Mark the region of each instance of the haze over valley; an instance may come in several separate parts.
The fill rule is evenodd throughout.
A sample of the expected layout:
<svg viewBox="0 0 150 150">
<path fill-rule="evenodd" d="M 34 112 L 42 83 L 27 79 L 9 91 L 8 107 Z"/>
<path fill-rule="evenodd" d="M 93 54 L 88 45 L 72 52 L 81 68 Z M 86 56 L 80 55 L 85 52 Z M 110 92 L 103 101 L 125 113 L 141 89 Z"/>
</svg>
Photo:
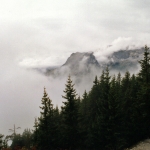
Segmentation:
<svg viewBox="0 0 150 150">
<path fill-rule="evenodd" d="M 16 0 L 2 0 L 0 7 L 0 86 L 0 121 L 0 133 L 7 135 L 9 134 L 8 129 L 13 128 L 13 124 L 22 128 L 16 132 L 20 133 L 26 128 L 33 128 L 34 118 L 40 116 L 40 111 L 41 99 L 43 95 L 43 89 L 46 87 L 47 92 L 55 107 L 57 104 L 60 108 L 63 100 L 62 96 L 65 88 L 65 84 L 69 74 L 70 74 L 74 83 L 78 94 L 82 96 L 84 90 L 90 90 L 92 84 L 96 74 L 99 77 L 103 69 L 104 69 L 108 66 L 112 75 L 121 72 L 122 76 L 128 69 L 132 73 L 136 73 L 139 69 L 138 61 L 143 57 L 143 47 L 146 45 L 150 46 L 150 37 L 149 30 L 150 22 L 148 18 L 150 17 L 150 9 L 149 11 L 150 2 L 147 0 L 144 3 L 138 0 L 134 1 L 116 0 L 112 2 L 105 0 L 95 1 L 83 0 L 82 2 L 78 0 L 69 2 L 65 0 L 61 2 L 58 0 L 53 1 L 49 0 L 42 1 L 38 0 L 34 1 L 28 0 L 24 1 Z"/>
</svg>

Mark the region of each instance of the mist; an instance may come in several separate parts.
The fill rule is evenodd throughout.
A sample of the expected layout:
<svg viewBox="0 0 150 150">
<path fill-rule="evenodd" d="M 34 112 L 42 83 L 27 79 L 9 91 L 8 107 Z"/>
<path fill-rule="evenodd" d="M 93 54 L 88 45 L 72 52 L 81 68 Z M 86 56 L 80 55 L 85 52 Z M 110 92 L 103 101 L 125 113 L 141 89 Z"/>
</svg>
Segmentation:
<svg viewBox="0 0 150 150">
<path fill-rule="evenodd" d="M 37 68 L 42 68 L 43 70 L 48 67 L 53 68 L 57 68 L 64 64 L 66 60 L 72 53 L 79 52 L 93 52 L 96 58 L 100 62 L 107 62 L 107 56 L 112 53 L 121 49 L 127 49 L 127 50 L 139 48 L 145 45 L 150 45 L 150 37 L 149 30 L 150 22 L 148 19 L 150 16 L 150 12 L 149 8 L 150 4 L 148 0 L 144 3 L 140 1 L 124 1 L 116 0 L 112 2 L 106 0 L 94 1 L 85 0 L 81 1 L 73 1 L 69 2 L 65 0 L 61 2 L 57 0 L 33 1 L 28 0 L 24 1 L 16 0 L 2 0 L 0 7 L 0 78 L 0 111 L 1 109 L 0 118 L 1 122 L 0 127 L 0 133 L 7 135 L 9 134 L 8 129 L 13 128 L 13 124 L 22 128 L 16 132 L 21 133 L 26 128 L 33 128 L 35 117 L 39 117 L 40 111 L 41 99 L 43 95 L 43 88 L 46 87 L 47 92 L 55 107 L 56 105 L 61 106 L 63 101 L 62 96 L 69 73 L 64 70 L 60 77 L 55 78 L 50 76 L 46 76 L 34 69 Z M 71 76 L 78 94 L 81 96 L 85 90 L 89 91 L 93 83 L 95 75 L 100 76 L 101 70 L 97 72 L 95 68 L 89 76 L 84 76 L 78 79 L 74 76 Z"/>
<path fill-rule="evenodd" d="M 26 52 L 24 53 L 19 52 L 18 55 L 9 50 L 4 52 L 0 57 L 2 62 L 0 65 L 1 74 L 0 87 L 1 88 L 0 97 L 1 102 L 0 109 L 1 110 L 0 119 L 2 120 L 0 129 L 0 133 L 7 135 L 12 134 L 7 131 L 15 125 L 22 128 L 16 132 L 21 133 L 25 128 L 29 128 L 33 129 L 34 121 L 35 117 L 40 117 L 40 110 L 39 106 L 41 105 L 41 101 L 43 94 L 43 90 L 45 86 L 47 91 L 47 92 L 54 105 L 54 107 L 58 106 L 58 107 L 62 106 L 62 101 L 65 101 L 62 97 L 65 86 L 67 79 L 70 74 L 70 69 L 61 67 L 59 71 L 59 75 L 57 77 L 51 76 L 46 76 L 42 73 L 38 72 L 39 71 L 32 69 L 35 67 L 39 68 L 48 66 L 47 59 L 41 64 L 40 62 L 36 63 L 32 61 L 28 61 L 22 65 L 24 60 L 20 62 L 20 56 L 28 54 Z M 70 76 L 75 84 L 75 88 L 79 96 L 82 97 L 83 93 L 86 89 L 87 93 L 91 88 L 93 84 L 94 79 L 96 75 L 100 77 L 102 70 L 97 70 L 96 68 L 90 67 L 91 73 L 89 74 L 84 74 L 78 77 L 73 75 Z M 125 49 L 132 42 L 131 38 L 119 38 L 118 42 L 112 42 L 113 44 L 112 46 L 104 48 L 102 52 L 101 50 L 94 51 L 94 55 L 99 62 L 107 62 L 107 56 L 116 51 L 121 49 Z M 86 69 L 84 63 L 87 58 L 85 57 L 82 61 L 80 67 L 79 65 L 79 70 Z M 119 73 L 115 70 L 111 72 L 111 76 L 112 75 Z M 65 60 L 60 66 L 64 64 L 68 57 L 66 54 Z M 128 41 L 127 44 L 119 44 L 124 43 L 124 39 Z M 132 73 L 136 73 L 138 70 L 132 70 Z M 122 76 L 125 72 L 121 72 Z M 50 68 L 54 65 L 49 65 Z M 7 47 L 5 44 L 5 48 Z M 41 60 L 42 63 L 42 57 Z M 56 64 L 58 63 L 53 63 Z"/>
<path fill-rule="evenodd" d="M 58 107 L 62 106 L 62 101 L 65 101 L 62 97 L 65 86 L 68 76 L 71 71 L 66 68 L 60 69 L 59 76 L 55 77 L 51 76 L 46 76 L 42 73 L 38 72 L 39 71 L 32 69 L 35 67 L 41 68 L 42 67 L 47 67 L 50 60 L 46 59 L 42 64 L 42 57 L 40 58 L 41 60 L 37 63 L 34 61 L 26 61 L 20 59 L 23 54 L 27 56 L 27 52 L 24 53 L 18 52 L 19 55 L 12 53 L 12 47 L 9 51 L 5 51 L 0 57 L 1 57 L 0 71 L 1 75 L 0 86 L 1 89 L 0 96 L 1 103 L 0 108 L 1 111 L 0 118 L 2 120 L 0 129 L 0 133 L 7 135 L 12 134 L 7 131 L 13 127 L 14 123 L 18 127 L 22 127 L 16 132 L 22 133 L 25 128 L 33 129 L 34 121 L 35 117 L 40 117 L 40 110 L 39 106 L 41 105 L 41 101 L 43 94 L 43 90 L 46 86 L 46 90 L 55 108 L 57 104 Z M 94 79 L 96 75 L 100 77 L 102 70 L 98 70 L 91 67 L 91 73 L 87 75 L 85 73 L 81 76 L 77 77 L 73 75 L 71 77 L 75 86 L 78 95 L 82 97 L 83 93 L 86 89 L 87 93 L 91 88 L 93 84 Z M 106 57 L 113 52 L 125 48 L 129 43 L 122 47 L 122 44 L 115 43 L 111 47 L 107 47 L 102 51 L 99 50 L 94 52 L 95 57 L 101 62 L 107 62 Z M 84 60 L 85 62 L 86 58 L 84 58 L 80 66 L 79 70 L 85 69 Z M 59 66 L 63 65 L 68 57 L 68 55 L 66 55 L 64 63 L 62 60 Z M 117 74 L 119 72 L 113 71 L 111 75 Z M 49 67 L 53 67 L 53 65 L 49 65 Z M 54 63 L 55 66 L 58 63 Z M 135 73 L 137 70 L 132 72 Z M 120 48 L 118 45 L 120 44 Z M 5 48 L 7 47 L 5 44 Z"/>
</svg>

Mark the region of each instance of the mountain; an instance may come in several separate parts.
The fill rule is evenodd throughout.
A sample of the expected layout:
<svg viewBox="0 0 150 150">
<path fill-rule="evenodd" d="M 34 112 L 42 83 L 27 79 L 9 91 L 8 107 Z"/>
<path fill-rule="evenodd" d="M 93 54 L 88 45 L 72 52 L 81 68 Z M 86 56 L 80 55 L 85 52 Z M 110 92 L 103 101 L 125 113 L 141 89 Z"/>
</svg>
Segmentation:
<svg viewBox="0 0 150 150">
<path fill-rule="evenodd" d="M 100 68 L 99 62 L 97 60 L 93 54 L 93 52 L 86 52 L 80 53 L 82 52 L 75 52 L 77 53 L 72 53 L 65 63 L 60 67 L 55 69 L 47 69 L 46 75 L 52 75 L 56 77 L 57 76 L 65 74 L 69 75 L 70 74 L 72 76 L 80 76 L 84 75 L 89 74 L 93 71 L 95 70 L 99 70 Z"/>
<path fill-rule="evenodd" d="M 89 53 L 85 52 L 84 53 L 76 52 L 77 53 L 72 53 L 71 55 L 67 60 L 63 66 L 69 66 L 71 67 L 80 66 L 80 63 L 83 63 L 87 66 L 91 66 L 100 67 L 98 62 L 93 54 L 93 52 Z"/>
<path fill-rule="evenodd" d="M 78 77 L 90 75 L 100 75 L 102 70 L 103 70 L 108 66 L 109 69 L 111 73 L 118 72 L 123 72 L 129 71 L 132 73 L 136 73 L 139 69 L 139 65 L 138 61 L 142 59 L 143 57 L 144 48 L 140 48 L 142 49 L 126 50 L 120 50 L 111 54 L 107 55 L 107 60 L 102 62 L 103 61 L 97 61 L 99 60 L 95 57 L 93 52 L 80 52 L 72 53 L 70 56 L 63 65 L 57 68 L 52 69 L 48 67 L 45 74 L 48 76 L 52 75 L 50 76 L 56 77 L 64 75 L 69 75 Z"/>
<path fill-rule="evenodd" d="M 123 72 L 129 71 L 133 73 L 138 71 L 139 67 L 139 65 L 138 61 L 142 59 L 143 58 L 144 48 L 140 48 L 142 49 L 128 50 L 122 50 L 115 52 L 112 54 L 108 56 L 108 60 L 107 65 L 108 65 L 110 70 L 122 71 Z"/>
</svg>

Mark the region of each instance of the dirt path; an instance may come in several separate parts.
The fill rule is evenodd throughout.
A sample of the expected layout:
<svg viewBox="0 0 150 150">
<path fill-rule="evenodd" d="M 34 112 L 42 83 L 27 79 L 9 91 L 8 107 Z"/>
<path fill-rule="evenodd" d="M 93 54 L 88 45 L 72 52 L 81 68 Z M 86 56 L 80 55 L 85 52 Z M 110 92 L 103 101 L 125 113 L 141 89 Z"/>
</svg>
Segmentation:
<svg viewBox="0 0 150 150">
<path fill-rule="evenodd" d="M 150 150 L 150 139 L 148 139 L 139 143 L 135 146 L 133 148 L 125 149 L 128 150 Z"/>
</svg>

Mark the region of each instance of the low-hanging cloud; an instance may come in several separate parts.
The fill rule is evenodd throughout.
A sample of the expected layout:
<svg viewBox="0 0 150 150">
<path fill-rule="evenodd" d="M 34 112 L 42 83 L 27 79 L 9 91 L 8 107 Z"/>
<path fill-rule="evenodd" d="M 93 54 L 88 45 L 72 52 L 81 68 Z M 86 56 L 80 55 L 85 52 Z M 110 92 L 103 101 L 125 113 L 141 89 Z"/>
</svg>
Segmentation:
<svg viewBox="0 0 150 150">
<path fill-rule="evenodd" d="M 41 105 L 41 101 L 43 94 L 43 88 L 46 87 L 46 89 L 51 100 L 54 105 L 54 108 L 57 104 L 60 107 L 62 103 L 62 99 L 61 96 L 65 87 L 65 83 L 67 79 L 67 77 L 61 78 L 61 81 L 59 78 L 55 79 L 54 79 L 50 77 L 45 77 L 45 76 L 34 71 L 28 70 L 14 66 L 13 70 L 9 70 L 3 74 L 5 74 L 5 79 L 1 80 L 0 82 L 0 86 L 1 90 L 0 95 L 1 104 L 0 106 L 1 112 L 0 116 L 1 120 L 3 120 L 1 123 L 0 133 L 2 133 L 6 135 L 11 133 L 8 133 L 8 129 L 13 127 L 13 124 L 16 124 L 16 126 L 20 126 L 21 128 L 20 132 L 24 130 L 26 128 L 31 128 L 32 130 L 34 123 L 34 118 L 40 116 L 40 110 L 39 106 Z"/>
<path fill-rule="evenodd" d="M 61 78 L 45 77 L 30 68 L 34 68 L 54 67 L 63 65 L 68 57 L 75 52 L 88 52 L 93 51 L 96 58 L 100 61 L 107 61 L 107 56 L 113 52 L 122 49 L 130 49 L 144 46 L 145 44 L 150 45 L 149 41 L 150 37 L 149 30 L 150 22 L 148 19 L 150 16 L 149 2 L 146 0 L 145 3 L 139 1 L 133 2 L 116 0 L 112 2 L 107 0 L 93 1 L 89 0 L 77 1 L 70 1 L 64 0 L 61 4 L 59 0 L 47 0 L 43 1 L 39 0 L 34 1 L 28 0 L 24 1 L 16 0 L 2 0 L 0 7 L 0 78 L 1 76 L 0 85 L 0 100 L 1 104 L 0 107 L 1 112 L 0 117 L 1 122 L 0 127 L 0 133 L 9 134 L 8 129 L 13 127 L 13 123 L 22 128 L 21 131 L 25 128 L 33 128 L 34 117 L 38 117 L 40 112 L 39 106 L 43 95 L 43 91 L 44 85 L 47 89 L 47 91 L 54 104 L 61 105 L 63 92 L 69 71 L 66 75 L 66 70 L 62 69 L 63 74 Z M 92 76 L 83 78 L 86 80 L 80 80 L 80 86 L 76 83 L 77 92 L 81 96 L 84 90 L 90 90 L 95 74 L 100 75 L 101 71 L 92 70 Z M 75 77 L 72 77 L 74 81 L 78 83 Z M 89 84 L 86 84 L 87 80 Z"/>
<path fill-rule="evenodd" d="M 118 37 L 118 38 L 111 42 L 110 45 L 104 46 L 106 47 L 102 47 L 102 48 L 95 51 L 94 54 L 95 56 L 99 62 L 103 62 L 106 61 L 107 63 L 108 57 L 108 56 L 112 54 L 114 52 L 116 52 L 120 50 L 130 50 L 139 49 L 145 46 L 143 45 L 146 44 L 140 41 L 138 41 L 131 37 Z"/>
</svg>

